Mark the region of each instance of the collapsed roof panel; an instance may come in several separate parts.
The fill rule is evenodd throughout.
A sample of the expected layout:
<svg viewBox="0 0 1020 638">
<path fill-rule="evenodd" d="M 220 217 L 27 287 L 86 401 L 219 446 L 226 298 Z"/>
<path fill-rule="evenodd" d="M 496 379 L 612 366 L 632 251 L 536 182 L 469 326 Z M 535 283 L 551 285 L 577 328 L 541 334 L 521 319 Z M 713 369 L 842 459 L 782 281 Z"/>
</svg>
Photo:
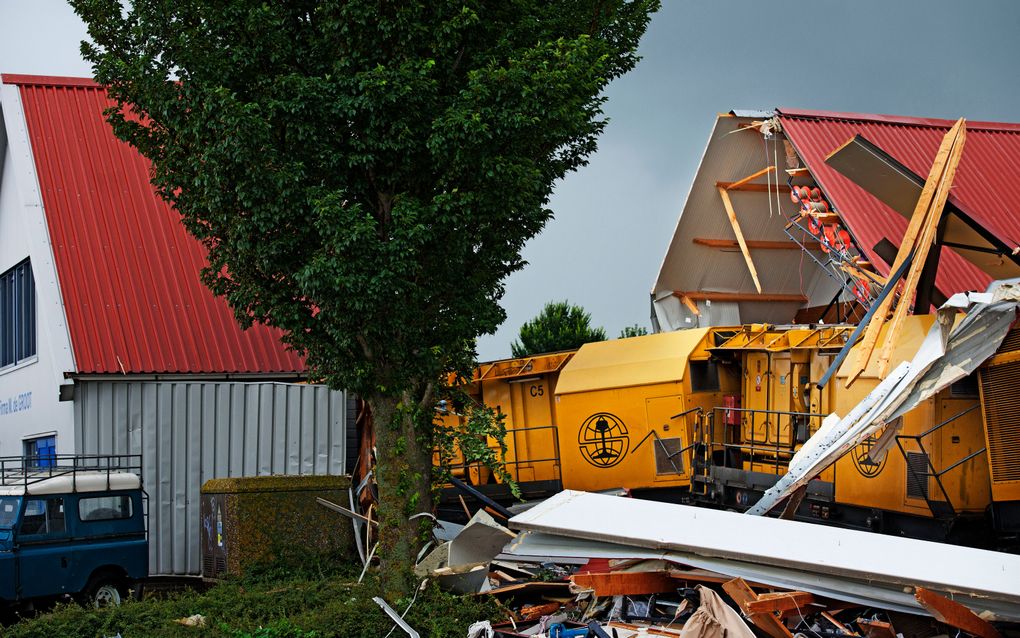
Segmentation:
<svg viewBox="0 0 1020 638">
<path fill-rule="evenodd" d="M 819 574 L 857 585 L 872 584 L 873 594 L 890 591 L 910 594 L 917 586 L 936 590 L 1001 619 L 1019 619 L 1020 595 L 1016 585 L 1020 570 L 1020 556 L 814 524 L 678 505 L 566 490 L 510 520 L 513 529 L 612 544 L 634 550 L 623 554 L 652 550 L 667 554 L 677 552 L 726 561 L 711 569 L 727 572 L 726 562 L 779 568 L 802 581 L 803 574 Z M 910 602 L 904 597 L 899 603 L 904 606 Z M 512 543 L 508 551 L 517 551 Z"/>
<path fill-rule="evenodd" d="M 857 135 L 861 135 L 918 176 L 926 176 L 941 141 L 953 121 L 889 116 L 780 109 L 779 118 L 784 131 L 820 186 L 830 198 L 858 242 L 881 273 L 888 274 L 888 264 L 875 248 L 884 238 L 896 246 L 902 237 L 908 222 L 904 216 L 825 162 L 826 157 Z M 968 140 L 953 187 L 950 205 L 966 212 L 976 225 L 990 233 L 1012 251 L 1020 245 L 1020 124 L 967 122 Z M 943 248 L 935 285 L 945 294 L 985 289 L 992 277 L 950 249 Z"/>
</svg>

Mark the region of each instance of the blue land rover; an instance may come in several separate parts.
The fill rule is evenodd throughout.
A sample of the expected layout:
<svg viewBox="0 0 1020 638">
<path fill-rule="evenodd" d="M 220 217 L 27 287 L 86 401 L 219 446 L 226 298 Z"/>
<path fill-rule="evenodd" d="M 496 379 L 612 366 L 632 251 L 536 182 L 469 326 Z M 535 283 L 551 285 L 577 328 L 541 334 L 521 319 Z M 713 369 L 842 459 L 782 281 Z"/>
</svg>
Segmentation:
<svg viewBox="0 0 1020 638">
<path fill-rule="evenodd" d="M 148 550 L 140 472 L 129 471 L 122 457 L 53 457 L 45 459 L 45 467 L 36 459 L 0 459 L 0 599 L 8 608 L 32 606 L 40 602 L 68 596 L 99 606 L 119 603 L 132 592 L 137 595 L 148 572 Z"/>
</svg>

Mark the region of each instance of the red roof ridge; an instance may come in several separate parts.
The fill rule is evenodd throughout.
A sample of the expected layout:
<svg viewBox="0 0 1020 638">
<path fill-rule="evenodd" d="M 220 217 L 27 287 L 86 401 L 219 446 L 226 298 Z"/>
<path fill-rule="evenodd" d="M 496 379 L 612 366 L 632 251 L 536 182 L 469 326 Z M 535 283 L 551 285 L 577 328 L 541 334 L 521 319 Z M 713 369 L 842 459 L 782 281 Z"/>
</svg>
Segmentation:
<svg viewBox="0 0 1020 638">
<path fill-rule="evenodd" d="M 100 88 L 100 85 L 91 78 L 60 76 L 50 76 L 2 73 L 0 76 L 0 81 L 4 84 L 26 86 L 82 87 L 95 88 Z"/>
<path fill-rule="evenodd" d="M 881 114 L 872 114 L 789 108 L 778 108 L 775 112 L 782 117 L 866 121 L 901 125 L 944 128 L 948 129 L 954 124 L 955 120 Z M 967 119 L 967 126 L 969 130 L 979 129 L 989 131 L 1020 132 L 1020 123 L 974 121 Z"/>
</svg>

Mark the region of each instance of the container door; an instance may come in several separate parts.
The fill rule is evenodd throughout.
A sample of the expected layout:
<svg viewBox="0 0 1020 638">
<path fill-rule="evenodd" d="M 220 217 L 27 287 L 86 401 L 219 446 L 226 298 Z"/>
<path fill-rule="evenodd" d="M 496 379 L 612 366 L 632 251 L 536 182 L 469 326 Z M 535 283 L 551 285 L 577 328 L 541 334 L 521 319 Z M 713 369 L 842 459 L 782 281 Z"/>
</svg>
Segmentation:
<svg viewBox="0 0 1020 638">
<path fill-rule="evenodd" d="M 757 447 L 764 444 L 767 439 L 767 415 L 761 412 L 768 409 L 769 401 L 769 374 L 767 356 L 763 353 L 748 353 L 744 369 L 744 396 L 742 417 L 743 421 L 742 430 L 743 444 Z"/>
<path fill-rule="evenodd" d="M 778 412 L 790 412 L 796 410 L 791 400 L 792 388 L 796 386 L 791 374 L 791 362 L 788 354 L 784 353 L 780 355 L 773 355 L 771 362 L 771 400 L 769 409 Z M 769 424 L 765 439 L 772 444 L 778 443 L 784 447 L 788 447 L 791 442 L 791 417 L 787 414 L 768 414 L 767 419 Z"/>
<path fill-rule="evenodd" d="M 553 392 L 548 375 L 511 384 L 514 431 L 508 431 L 508 444 L 513 446 L 515 457 L 518 463 L 516 476 L 519 482 L 554 479 L 558 474 L 556 463 L 550 460 L 555 458 L 555 431 L 548 426 L 553 426 L 553 412 L 552 408 Z"/>
</svg>

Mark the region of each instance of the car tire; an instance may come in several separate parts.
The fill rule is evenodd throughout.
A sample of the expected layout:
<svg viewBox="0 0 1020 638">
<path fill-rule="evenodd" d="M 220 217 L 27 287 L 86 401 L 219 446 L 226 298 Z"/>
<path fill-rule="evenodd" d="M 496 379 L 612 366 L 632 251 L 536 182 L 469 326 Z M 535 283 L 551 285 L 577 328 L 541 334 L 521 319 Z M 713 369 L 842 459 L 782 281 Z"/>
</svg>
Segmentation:
<svg viewBox="0 0 1020 638">
<path fill-rule="evenodd" d="M 127 599 L 129 590 L 125 582 L 121 579 L 109 576 L 101 576 L 93 578 L 85 589 L 83 598 L 86 605 L 95 608 L 118 606 Z"/>
</svg>

